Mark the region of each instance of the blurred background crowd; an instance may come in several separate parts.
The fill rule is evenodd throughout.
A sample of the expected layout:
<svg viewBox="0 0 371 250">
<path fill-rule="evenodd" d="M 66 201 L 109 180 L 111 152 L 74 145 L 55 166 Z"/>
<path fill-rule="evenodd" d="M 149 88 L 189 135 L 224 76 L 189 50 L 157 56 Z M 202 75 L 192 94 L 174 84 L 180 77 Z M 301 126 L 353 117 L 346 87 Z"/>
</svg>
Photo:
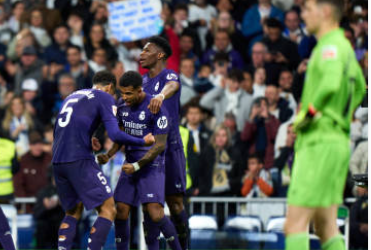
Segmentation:
<svg viewBox="0 0 371 250">
<path fill-rule="evenodd" d="M 305 26 L 300 16 L 304 6 L 304 0 L 163 0 L 161 17 L 165 23 L 161 35 L 169 41 L 174 54 L 168 59 L 167 67 L 179 73 L 182 86 L 181 101 L 181 112 L 182 136 L 187 158 L 187 196 L 286 197 L 294 156 L 295 135 L 292 125 L 300 100 L 307 64 L 312 50 L 316 43 L 316 38 L 307 34 Z M 20 213 L 33 213 L 41 229 L 53 219 L 57 229 L 63 213 L 59 205 L 50 170 L 53 123 L 64 99 L 75 90 L 91 87 L 93 73 L 105 69 L 111 71 L 118 79 L 125 71 L 133 70 L 145 73 L 139 64 L 139 56 L 146 40 L 121 43 L 112 36 L 108 23 L 109 13 L 106 0 L 30 0 L 24 1 L 0 0 L 0 150 L 0 165 L 11 164 L 13 176 L 11 182 L 14 188 L 5 188 L 0 176 L 0 202 L 11 202 L 14 197 L 38 197 L 36 205 L 30 205 Z M 365 208 L 364 201 L 367 190 L 355 186 L 350 176 L 366 172 L 368 161 L 368 123 L 367 108 L 359 107 L 355 113 L 351 128 L 351 142 L 352 154 L 347 185 L 343 197 L 358 197 L 361 203 L 354 205 L 351 211 L 351 226 L 352 244 L 367 244 L 367 197 Z M 341 24 L 367 79 L 368 75 L 368 5 L 366 0 L 347 0 L 344 9 L 345 14 Z M 117 182 L 125 154 L 119 151 L 111 161 L 102 167 L 113 188 Z M 15 143 L 16 155 L 6 150 L 9 145 L 1 141 L 8 139 Z M 102 151 L 109 149 L 112 142 L 103 136 L 101 140 L 103 146 Z M 38 242 L 48 241 L 44 231 L 38 235 Z"/>
</svg>

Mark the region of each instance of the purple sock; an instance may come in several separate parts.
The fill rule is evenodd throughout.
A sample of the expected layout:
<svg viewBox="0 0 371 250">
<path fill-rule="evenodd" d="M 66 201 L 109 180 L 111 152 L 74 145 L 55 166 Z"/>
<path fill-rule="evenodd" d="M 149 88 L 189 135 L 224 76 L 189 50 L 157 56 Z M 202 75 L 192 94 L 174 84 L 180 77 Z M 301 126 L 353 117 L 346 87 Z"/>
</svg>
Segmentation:
<svg viewBox="0 0 371 250">
<path fill-rule="evenodd" d="M 183 209 L 180 214 L 174 215 L 171 216 L 171 220 L 175 226 L 176 230 L 178 234 L 179 241 L 182 248 L 184 250 L 188 249 L 188 240 L 189 230 L 188 217 L 185 210 Z"/>
<path fill-rule="evenodd" d="M 150 217 L 148 213 L 144 213 L 144 219 L 143 226 L 145 234 L 145 239 L 148 249 L 149 250 L 159 250 L 159 243 L 160 229 L 157 223 L 153 222 Z"/>
<path fill-rule="evenodd" d="M 115 232 L 116 244 L 117 250 L 129 250 L 130 230 L 129 224 L 129 220 L 122 220 L 116 219 L 114 223 L 115 225 Z"/>
<path fill-rule="evenodd" d="M 172 250 L 182 250 L 178 237 L 176 230 L 173 224 L 168 217 L 165 216 L 157 223 L 161 231 L 165 237 L 165 238 Z"/>
<path fill-rule="evenodd" d="M 15 248 L 13 240 L 11 234 L 10 229 L 7 218 L 5 216 L 0 206 L 0 242 L 2 246 L 5 250 L 15 250 Z"/>
<path fill-rule="evenodd" d="M 102 217 L 98 217 L 93 226 L 90 232 L 90 236 L 88 242 L 88 248 L 91 250 L 101 250 L 104 245 L 106 241 L 107 236 L 112 225 L 112 221 Z"/>
<path fill-rule="evenodd" d="M 66 215 L 63 220 L 59 229 L 58 234 L 58 249 L 62 249 L 71 250 L 76 231 L 76 227 L 77 221 L 74 217 Z"/>
</svg>

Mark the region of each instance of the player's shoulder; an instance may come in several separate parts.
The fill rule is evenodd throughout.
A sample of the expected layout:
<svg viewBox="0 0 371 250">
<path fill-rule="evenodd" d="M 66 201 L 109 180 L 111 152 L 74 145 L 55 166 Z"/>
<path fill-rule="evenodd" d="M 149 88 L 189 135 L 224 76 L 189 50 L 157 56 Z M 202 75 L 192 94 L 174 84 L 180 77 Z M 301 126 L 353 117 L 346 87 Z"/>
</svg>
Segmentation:
<svg viewBox="0 0 371 250">
<path fill-rule="evenodd" d="M 177 74 L 174 70 L 170 69 L 164 69 L 164 73 L 163 76 L 165 81 L 179 81 L 179 77 L 178 72 Z"/>
</svg>

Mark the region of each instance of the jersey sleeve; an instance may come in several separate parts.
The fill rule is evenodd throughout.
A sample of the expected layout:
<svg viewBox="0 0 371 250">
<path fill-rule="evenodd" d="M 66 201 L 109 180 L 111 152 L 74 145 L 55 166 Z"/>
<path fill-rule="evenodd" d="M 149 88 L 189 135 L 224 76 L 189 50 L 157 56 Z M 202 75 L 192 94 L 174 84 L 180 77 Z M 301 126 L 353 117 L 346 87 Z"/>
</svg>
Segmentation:
<svg viewBox="0 0 371 250">
<path fill-rule="evenodd" d="M 323 45 L 317 53 L 315 60 L 318 65 L 318 69 L 322 72 L 317 72 L 323 76 L 318 84 L 318 89 L 313 97 L 313 105 L 317 110 L 321 110 L 332 95 L 337 93 L 336 92 L 340 89 L 344 71 L 345 63 L 341 58 L 341 53 L 338 46 L 334 45 Z"/>
<path fill-rule="evenodd" d="M 153 122 L 154 122 L 154 126 L 153 135 L 166 134 L 168 134 L 169 130 L 169 123 L 168 114 L 165 108 L 162 107 L 158 113 L 154 115 Z"/>
<path fill-rule="evenodd" d="M 98 99 L 98 107 L 100 116 L 107 132 L 109 138 L 113 141 L 117 143 L 128 145 L 128 144 L 138 146 L 142 146 L 145 144 L 143 139 L 131 136 L 125 133 L 119 129 L 116 116 L 117 112 L 117 108 L 112 97 L 104 95 L 100 95 L 101 98 Z"/>
</svg>

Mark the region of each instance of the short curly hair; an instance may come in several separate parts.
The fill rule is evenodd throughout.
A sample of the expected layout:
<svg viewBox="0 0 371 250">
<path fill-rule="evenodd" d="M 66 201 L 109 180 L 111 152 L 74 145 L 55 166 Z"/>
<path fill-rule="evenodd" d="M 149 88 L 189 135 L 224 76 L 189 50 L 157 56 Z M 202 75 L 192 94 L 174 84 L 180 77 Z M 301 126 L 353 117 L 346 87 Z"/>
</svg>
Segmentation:
<svg viewBox="0 0 371 250">
<path fill-rule="evenodd" d="M 128 87 L 132 86 L 135 89 L 142 86 L 142 77 L 138 72 L 134 71 L 127 71 L 122 75 L 120 79 L 120 83 L 119 83 L 121 87 Z"/>
<path fill-rule="evenodd" d="M 168 41 L 164 38 L 160 36 L 152 36 L 148 41 L 149 43 L 153 43 L 154 44 L 165 53 L 165 60 L 169 58 L 172 54 L 172 50 L 170 45 Z"/>
<path fill-rule="evenodd" d="M 93 85 L 98 84 L 104 86 L 106 86 L 112 84 L 115 86 L 116 82 L 116 77 L 110 72 L 106 70 L 105 70 L 97 72 L 95 75 L 94 75 L 92 80 L 93 84 Z"/>
</svg>

